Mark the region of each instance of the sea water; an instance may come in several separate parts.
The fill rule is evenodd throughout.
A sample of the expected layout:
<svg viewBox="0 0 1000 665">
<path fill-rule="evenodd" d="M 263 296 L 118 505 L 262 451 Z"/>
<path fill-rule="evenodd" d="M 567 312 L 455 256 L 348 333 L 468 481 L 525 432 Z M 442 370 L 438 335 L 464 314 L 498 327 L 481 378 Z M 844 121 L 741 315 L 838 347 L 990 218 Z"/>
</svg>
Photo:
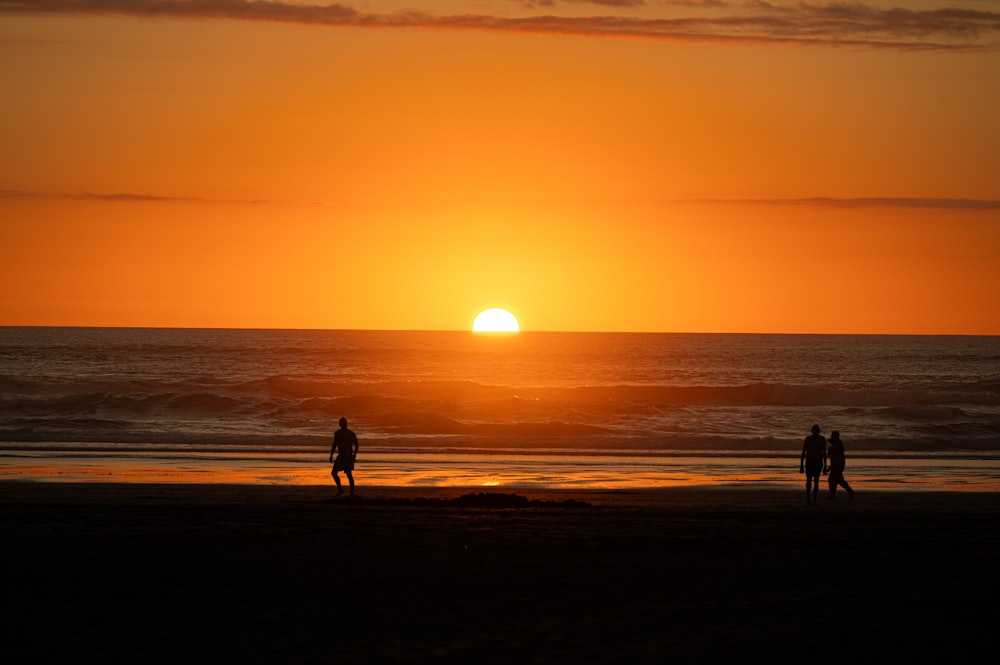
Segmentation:
<svg viewBox="0 0 1000 665">
<path fill-rule="evenodd" d="M 525 332 L 500 336 L 467 332 L 72 328 L 0 328 L 0 478 L 229 482 L 328 483 L 328 447 L 338 419 L 346 416 L 362 441 L 357 470 L 359 484 L 513 487 L 658 487 L 682 484 L 797 483 L 802 440 L 814 422 L 828 433 L 838 429 L 848 448 L 847 476 L 856 486 L 1000 490 L 1000 337 L 922 336 L 592 333 Z"/>
</svg>

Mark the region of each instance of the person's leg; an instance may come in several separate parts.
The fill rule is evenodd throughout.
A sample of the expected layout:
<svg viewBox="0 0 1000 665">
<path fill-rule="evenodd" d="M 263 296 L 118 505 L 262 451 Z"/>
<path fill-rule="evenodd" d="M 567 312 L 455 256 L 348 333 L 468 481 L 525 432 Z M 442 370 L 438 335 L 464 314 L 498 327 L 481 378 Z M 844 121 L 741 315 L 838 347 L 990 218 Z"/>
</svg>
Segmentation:
<svg viewBox="0 0 1000 665">
<path fill-rule="evenodd" d="M 350 491 L 350 495 L 354 495 L 355 482 L 353 476 L 352 471 L 348 470 L 345 470 L 345 474 L 348 479 L 349 483 Z"/>
<path fill-rule="evenodd" d="M 813 502 L 814 504 L 818 499 L 818 494 L 820 479 L 818 473 L 807 472 L 807 503 Z"/>
<path fill-rule="evenodd" d="M 338 472 L 335 468 L 331 473 L 331 474 L 337 486 L 338 494 L 341 494 L 343 491 L 341 481 Z"/>
<path fill-rule="evenodd" d="M 831 469 L 829 476 L 829 481 L 830 499 L 835 499 L 837 490 L 837 487 L 843 483 L 843 475 L 842 471 L 835 469 Z"/>
</svg>

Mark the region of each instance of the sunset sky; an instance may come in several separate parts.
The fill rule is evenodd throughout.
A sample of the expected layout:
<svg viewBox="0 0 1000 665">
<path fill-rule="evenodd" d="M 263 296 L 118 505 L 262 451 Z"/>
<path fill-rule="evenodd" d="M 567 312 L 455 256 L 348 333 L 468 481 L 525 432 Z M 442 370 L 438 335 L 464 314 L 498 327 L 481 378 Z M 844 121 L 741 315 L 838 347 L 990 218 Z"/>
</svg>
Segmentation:
<svg viewBox="0 0 1000 665">
<path fill-rule="evenodd" d="M 496 305 L 513 311 L 524 330 L 1000 334 L 1000 0 L 865 0 L 857 3 L 721 0 L 381 0 L 326 2 L 211 0 L 0 0 L 0 325 L 59 325 L 470 330 L 477 311 Z"/>
</svg>

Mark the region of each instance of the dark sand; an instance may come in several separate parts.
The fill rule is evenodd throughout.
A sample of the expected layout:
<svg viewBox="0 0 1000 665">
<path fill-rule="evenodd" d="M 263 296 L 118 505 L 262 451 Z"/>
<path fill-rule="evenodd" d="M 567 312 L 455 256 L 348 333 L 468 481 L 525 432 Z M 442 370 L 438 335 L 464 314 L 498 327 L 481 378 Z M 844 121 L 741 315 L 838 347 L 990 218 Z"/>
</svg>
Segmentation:
<svg viewBox="0 0 1000 665">
<path fill-rule="evenodd" d="M 859 492 L 857 499 L 806 507 L 801 489 L 683 488 L 655 491 L 586 492 L 516 491 L 529 504 L 506 507 L 508 496 L 461 502 L 449 500 L 477 490 L 363 488 L 363 500 L 334 499 L 329 487 L 72 484 L 0 482 L 0 534 L 5 580 L 2 654 L 5 663 L 156 662 L 180 663 L 443 662 L 469 663 L 574 662 L 923 662 L 958 659 L 993 650 L 1000 560 L 1000 494 Z"/>
</svg>

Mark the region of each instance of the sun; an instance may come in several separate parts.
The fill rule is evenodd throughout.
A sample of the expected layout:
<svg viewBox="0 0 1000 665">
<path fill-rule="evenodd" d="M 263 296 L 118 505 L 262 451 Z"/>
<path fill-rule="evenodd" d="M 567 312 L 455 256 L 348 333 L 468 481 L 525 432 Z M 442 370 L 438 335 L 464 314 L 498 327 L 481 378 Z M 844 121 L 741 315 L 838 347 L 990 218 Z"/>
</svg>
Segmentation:
<svg viewBox="0 0 1000 665">
<path fill-rule="evenodd" d="M 473 332 L 495 332 L 514 333 L 519 332 L 519 325 L 518 321 L 514 315 L 506 309 L 498 308 L 490 308 L 478 314 L 475 319 L 473 326 Z"/>
</svg>

